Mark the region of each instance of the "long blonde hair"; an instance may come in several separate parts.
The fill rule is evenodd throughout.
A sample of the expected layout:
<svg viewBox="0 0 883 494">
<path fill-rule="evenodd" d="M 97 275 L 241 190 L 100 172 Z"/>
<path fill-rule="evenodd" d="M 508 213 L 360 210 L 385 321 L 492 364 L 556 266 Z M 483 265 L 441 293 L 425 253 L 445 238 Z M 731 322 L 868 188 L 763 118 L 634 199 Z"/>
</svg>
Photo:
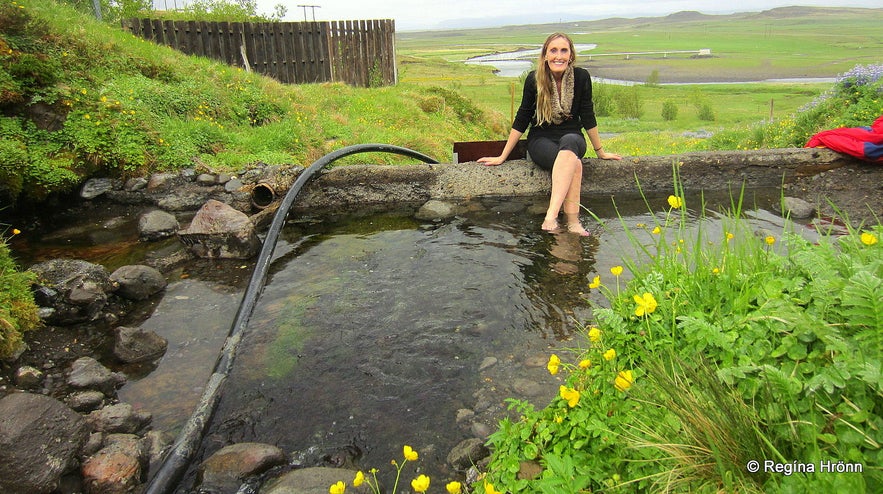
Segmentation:
<svg viewBox="0 0 883 494">
<path fill-rule="evenodd" d="M 564 38 L 569 43 L 570 57 L 569 63 L 573 64 L 575 60 L 575 48 L 572 40 L 568 35 L 561 33 L 552 33 L 545 41 L 540 54 L 536 74 L 537 98 L 537 123 L 541 125 L 552 122 L 553 109 L 552 106 L 552 91 L 555 91 L 555 85 L 545 59 L 548 49 L 549 44 L 554 40 L 558 38 Z"/>
</svg>

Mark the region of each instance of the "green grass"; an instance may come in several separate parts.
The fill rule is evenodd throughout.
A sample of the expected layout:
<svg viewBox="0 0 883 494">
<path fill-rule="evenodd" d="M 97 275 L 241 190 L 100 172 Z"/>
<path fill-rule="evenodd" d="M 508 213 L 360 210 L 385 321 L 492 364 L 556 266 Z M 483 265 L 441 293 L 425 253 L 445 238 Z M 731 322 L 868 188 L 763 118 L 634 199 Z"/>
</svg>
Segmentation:
<svg viewBox="0 0 883 494">
<path fill-rule="evenodd" d="M 710 48 L 714 57 L 700 58 L 647 56 L 581 58 L 579 62 L 595 76 L 644 82 L 655 74 L 662 81 L 735 81 L 809 77 L 833 78 L 860 64 L 880 63 L 883 46 L 875 19 L 879 17 L 880 9 L 776 9 L 766 14 L 739 14 L 682 20 L 661 18 L 621 19 L 485 29 L 400 33 L 397 42 L 402 83 L 442 85 L 455 89 L 489 108 L 501 121 L 509 123 L 521 97 L 522 80 L 495 76 L 489 67 L 468 66 L 460 62 L 470 57 L 496 52 L 539 47 L 548 33 L 558 31 L 570 33 L 576 43 L 597 43 L 596 53 L 611 53 Z M 677 86 L 637 87 L 644 112 L 638 120 L 615 115 L 599 118 L 599 131 L 618 135 L 606 140 L 608 148 L 627 155 L 667 154 L 707 148 L 707 142 L 680 136 L 685 131 L 707 130 L 714 133 L 744 128 L 773 119 L 786 119 L 832 86 L 826 83 L 736 83 Z M 668 121 L 661 117 L 663 102 L 672 100 L 678 107 L 678 118 Z M 708 102 L 715 116 L 713 121 L 699 119 L 696 102 Z"/>
</svg>

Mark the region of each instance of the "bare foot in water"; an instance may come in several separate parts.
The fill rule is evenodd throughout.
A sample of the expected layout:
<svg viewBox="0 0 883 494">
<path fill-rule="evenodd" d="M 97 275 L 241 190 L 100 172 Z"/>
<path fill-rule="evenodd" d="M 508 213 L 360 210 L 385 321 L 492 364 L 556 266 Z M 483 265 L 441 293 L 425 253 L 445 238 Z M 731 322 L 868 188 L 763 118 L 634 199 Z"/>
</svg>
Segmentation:
<svg viewBox="0 0 883 494">
<path fill-rule="evenodd" d="M 545 218 L 542 224 L 541 229 L 549 233 L 560 233 L 561 229 L 556 218 Z"/>
<path fill-rule="evenodd" d="M 579 223 L 572 223 L 567 225 L 567 231 L 574 234 L 579 236 L 586 237 L 590 236 L 590 233 Z"/>
</svg>

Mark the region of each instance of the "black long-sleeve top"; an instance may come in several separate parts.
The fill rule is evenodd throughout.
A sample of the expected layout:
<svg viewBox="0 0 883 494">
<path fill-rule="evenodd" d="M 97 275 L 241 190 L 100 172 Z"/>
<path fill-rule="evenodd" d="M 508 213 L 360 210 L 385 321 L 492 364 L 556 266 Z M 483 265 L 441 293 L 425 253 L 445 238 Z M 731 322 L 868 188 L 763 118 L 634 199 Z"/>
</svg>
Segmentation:
<svg viewBox="0 0 883 494">
<path fill-rule="evenodd" d="M 592 86 L 590 74 L 587 70 L 579 67 L 574 67 L 574 95 L 570 113 L 572 117 L 559 124 L 548 123 L 543 125 L 538 125 L 536 118 L 537 93 L 536 80 L 536 71 L 531 71 L 527 76 L 524 84 L 522 100 L 513 122 L 512 128 L 523 133 L 527 131 L 529 126 L 528 139 L 544 136 L 557 139 L 568 133 L 581 133 L 582 129 L 588 130 L 597 126 L 592 99 Z"/>
</svg>

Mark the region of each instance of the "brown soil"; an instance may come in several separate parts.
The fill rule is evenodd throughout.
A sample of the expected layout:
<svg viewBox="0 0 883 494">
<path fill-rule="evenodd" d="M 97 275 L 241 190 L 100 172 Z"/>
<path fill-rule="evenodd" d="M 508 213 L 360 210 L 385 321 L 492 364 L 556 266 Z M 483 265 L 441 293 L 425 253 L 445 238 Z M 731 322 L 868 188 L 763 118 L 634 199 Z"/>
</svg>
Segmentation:
<svg viewBox="0 0 883 494">
<path fill-rule="evenodd" d="M 801 198 L 816 205 L 820 216 L 846 219 L 854 227 L 877 225 L 883 222 L 883 163 L 877 164 L 857 162 L 810 177 L 803 177 L 785 187 L 785 195 Z"/>
</svg>

